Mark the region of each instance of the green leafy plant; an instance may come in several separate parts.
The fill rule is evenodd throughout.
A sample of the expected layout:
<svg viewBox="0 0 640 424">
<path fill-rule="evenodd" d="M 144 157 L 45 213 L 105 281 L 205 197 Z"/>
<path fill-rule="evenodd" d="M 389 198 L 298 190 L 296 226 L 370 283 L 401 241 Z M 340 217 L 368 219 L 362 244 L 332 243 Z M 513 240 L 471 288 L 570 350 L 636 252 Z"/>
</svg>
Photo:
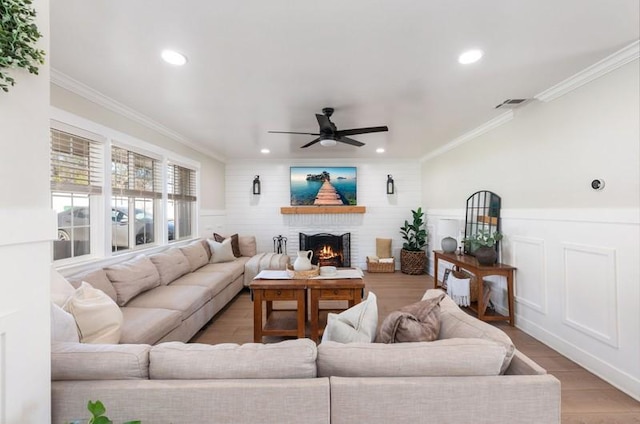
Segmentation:
<svg viewBox="0 0 640 424">
<path fill-rule="evenodd" d="M 38 65 L 44 63 L 45 52 L 36 47 L 36 42 L 42 37 L 34 21 L 36 14 L 35 9 L 31 8 L 32 0 L 0 0 L 0 88 L 7 93 L 9 85 L 15 85 L 15 80 L 4 72 L 5 69 L 22 68 L 33 74 L 38 74 Z"/>
<path fill-rule="evenodd" d="M 503 237 L 503 235 L 497 231 L 492 234 L 490 234 L 489 230 L 484 229 L 480 229 L 478 232 L 469 236 L 464 238 L 463 242 L 469 246 L 469 250 L 472 252 L 476 250 L 481 247 L 494 247 L 498 241 L 500 241 Z"/>
<path fill-rule="evenodd" d="M 423 220 L 424 214 L 420 206 L 417 210 L 412 210 L 413 220 L 411 224 L 406 220 L 403 226 L 399 228 L 403 238 L 407 242 L 403 243 L 403 249 L 410 251 L 421 251 L 426 244 L 427 232 L 424 227 L 425 223 Z"/>
<path fill-rule="evenodd" d="M 89 420 L 87 424 L 114 424 L 109 418 L 104 415 L 106 413 L 106 409 L 101 401 L 98 400 L 94 402 L 89 401 L 87 407 L 92 416 Z M 124 424 L 141 424 L 141 421 L 136 420 L 123 423 Z M 69 424 L 78 424 L 82 423 L 82 421 L 75 421 Z"/>
</svg>

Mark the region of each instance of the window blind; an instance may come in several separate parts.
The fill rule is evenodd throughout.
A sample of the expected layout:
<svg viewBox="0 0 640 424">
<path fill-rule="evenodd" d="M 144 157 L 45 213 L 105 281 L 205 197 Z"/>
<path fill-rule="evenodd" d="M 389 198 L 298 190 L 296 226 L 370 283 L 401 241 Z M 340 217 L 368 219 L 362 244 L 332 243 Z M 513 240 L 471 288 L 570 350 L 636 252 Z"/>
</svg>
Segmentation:
<svg viewBox="0 0 640 424">
<path fill-rule="evenodd" d="M 132 197 L 153 198 L 158 199 L 162 198 L 162 178 L 161 165 L 160 161 L 116 146 L 112 146 L 111 157 L 112 168 L 111 172 L 112 178 L 112 195 L 117 196 Z"/>
<path fill-rule="evenodd" d="M 196 201 L 196 171 L 191 169 L 180 166 L 175 164 L 169 163 L 168 168 L 167 182 L 168 186 L 168 199 L 173 200 Z"/>
<path fill-rule="evenodd" d="M 102 190 L 102 152 L 101 143 L 51 128 L 51 191 L 70 192 L 89 194 L 100 194 Z"/>
</svg>

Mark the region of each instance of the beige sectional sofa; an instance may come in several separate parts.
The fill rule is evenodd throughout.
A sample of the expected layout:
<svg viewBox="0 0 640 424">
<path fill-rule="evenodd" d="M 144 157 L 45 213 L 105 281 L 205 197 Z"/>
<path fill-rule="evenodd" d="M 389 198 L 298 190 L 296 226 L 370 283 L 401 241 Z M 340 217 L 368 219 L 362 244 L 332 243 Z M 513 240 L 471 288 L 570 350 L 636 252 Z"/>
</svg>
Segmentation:
<svg viewBox="0 0 640 424">
<path fill-rule="evenodd" d="M 73 286 L 77 287 L 84 281 L 101 290 L 117 303 L 123 316 L 120 339 L 120 343 L 131 344 L 154 344 L 172 341 L 188 341 L 247 284 L 260 269 L 260 265 L 283 269 L 288 261 L 287 255 L 257 254 L 255 236 L 239 236 L 238 241 L 241 256 L 222 262 L 216 262 L 207 241 L 200 239 L 183 246 L 170 248 L 162 252 L 146 256 L 141 255 L 129 260 L 67 277 Z M 247 264 L 251 264 L 246 275 L 245 270 Z"/>
<path fill-rule="evenodd" d="M 324 342 L 317 346 L 307 338 L 272 344 L 218 345 L 187 344 L 176 342 L 152 345 L 95 345 L 75 343 L 53 343 L 52 348 L 52 422 L 56 424 L 84 417 L 87 400 L 99 399 L 107 406 L 107 415 L 116 422 L 140 418 L 145 423 L 193 423 L 197 422 L 242 423 L 423 423 L 552 424 L 560 422 L 560 382 L 516 349 L 504 332 L 464 313 L 446 296 L 441 302 L 441 329 L 438 341 L 390 344 Z M 440 291 L 428 289 L 424 299 L 440 295 Z"/>
</svg>

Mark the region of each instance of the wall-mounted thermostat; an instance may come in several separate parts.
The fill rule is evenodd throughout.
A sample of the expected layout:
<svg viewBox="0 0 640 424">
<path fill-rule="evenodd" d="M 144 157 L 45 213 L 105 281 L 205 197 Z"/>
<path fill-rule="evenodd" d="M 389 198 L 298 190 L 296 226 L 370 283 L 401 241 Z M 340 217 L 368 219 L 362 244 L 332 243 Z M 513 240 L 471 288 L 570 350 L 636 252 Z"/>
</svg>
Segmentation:
<svg viewBox="0 0 640 424">
<path fill-rule="evenodd" d="M 594 179 L 591 183 L 591 188 L 595 190 L 601 190 L 604 188 L 605 184 L 604 180 L 600 179 Z"/>
</svg>

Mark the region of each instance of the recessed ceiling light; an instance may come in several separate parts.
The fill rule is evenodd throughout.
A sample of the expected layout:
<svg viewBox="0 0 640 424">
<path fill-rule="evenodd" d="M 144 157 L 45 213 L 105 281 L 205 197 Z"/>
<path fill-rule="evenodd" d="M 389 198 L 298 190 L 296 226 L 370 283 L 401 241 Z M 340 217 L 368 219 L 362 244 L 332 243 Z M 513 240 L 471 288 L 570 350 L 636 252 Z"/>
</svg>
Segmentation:
<svg viewBox="0 0 640 424">
<path fill-rule="evenodd" d="M 482 50 L 476 49 L 472 49 L 474 50 L 470 50 L 466 51 L 460 55 L 458 59 L 459 63 L 464 64 L 470 64 L 476 62 L 482 58 L 483 54 L 484 54 Z"/>
<path fill-rule="evenodd" d="M 178 66 L 181 66 L 187 63 L 187 58 L 182 54 L 172 50 L 167 49 L 162 51 L 161 56 L 167 63 Z"/>
<path fill-rule="evenodd" d="M 266 154 L 270 153 L 270 150 L 266 148 L 262 148 L 264 149 L 261 149 L 261 153 Z"/>
<path fill-rule="evenodd" d="M 378 153 L 384 153 L 385 151 L 385 149 L 383 148 L 377 148 L 376 151 Z"/>
</svg>

